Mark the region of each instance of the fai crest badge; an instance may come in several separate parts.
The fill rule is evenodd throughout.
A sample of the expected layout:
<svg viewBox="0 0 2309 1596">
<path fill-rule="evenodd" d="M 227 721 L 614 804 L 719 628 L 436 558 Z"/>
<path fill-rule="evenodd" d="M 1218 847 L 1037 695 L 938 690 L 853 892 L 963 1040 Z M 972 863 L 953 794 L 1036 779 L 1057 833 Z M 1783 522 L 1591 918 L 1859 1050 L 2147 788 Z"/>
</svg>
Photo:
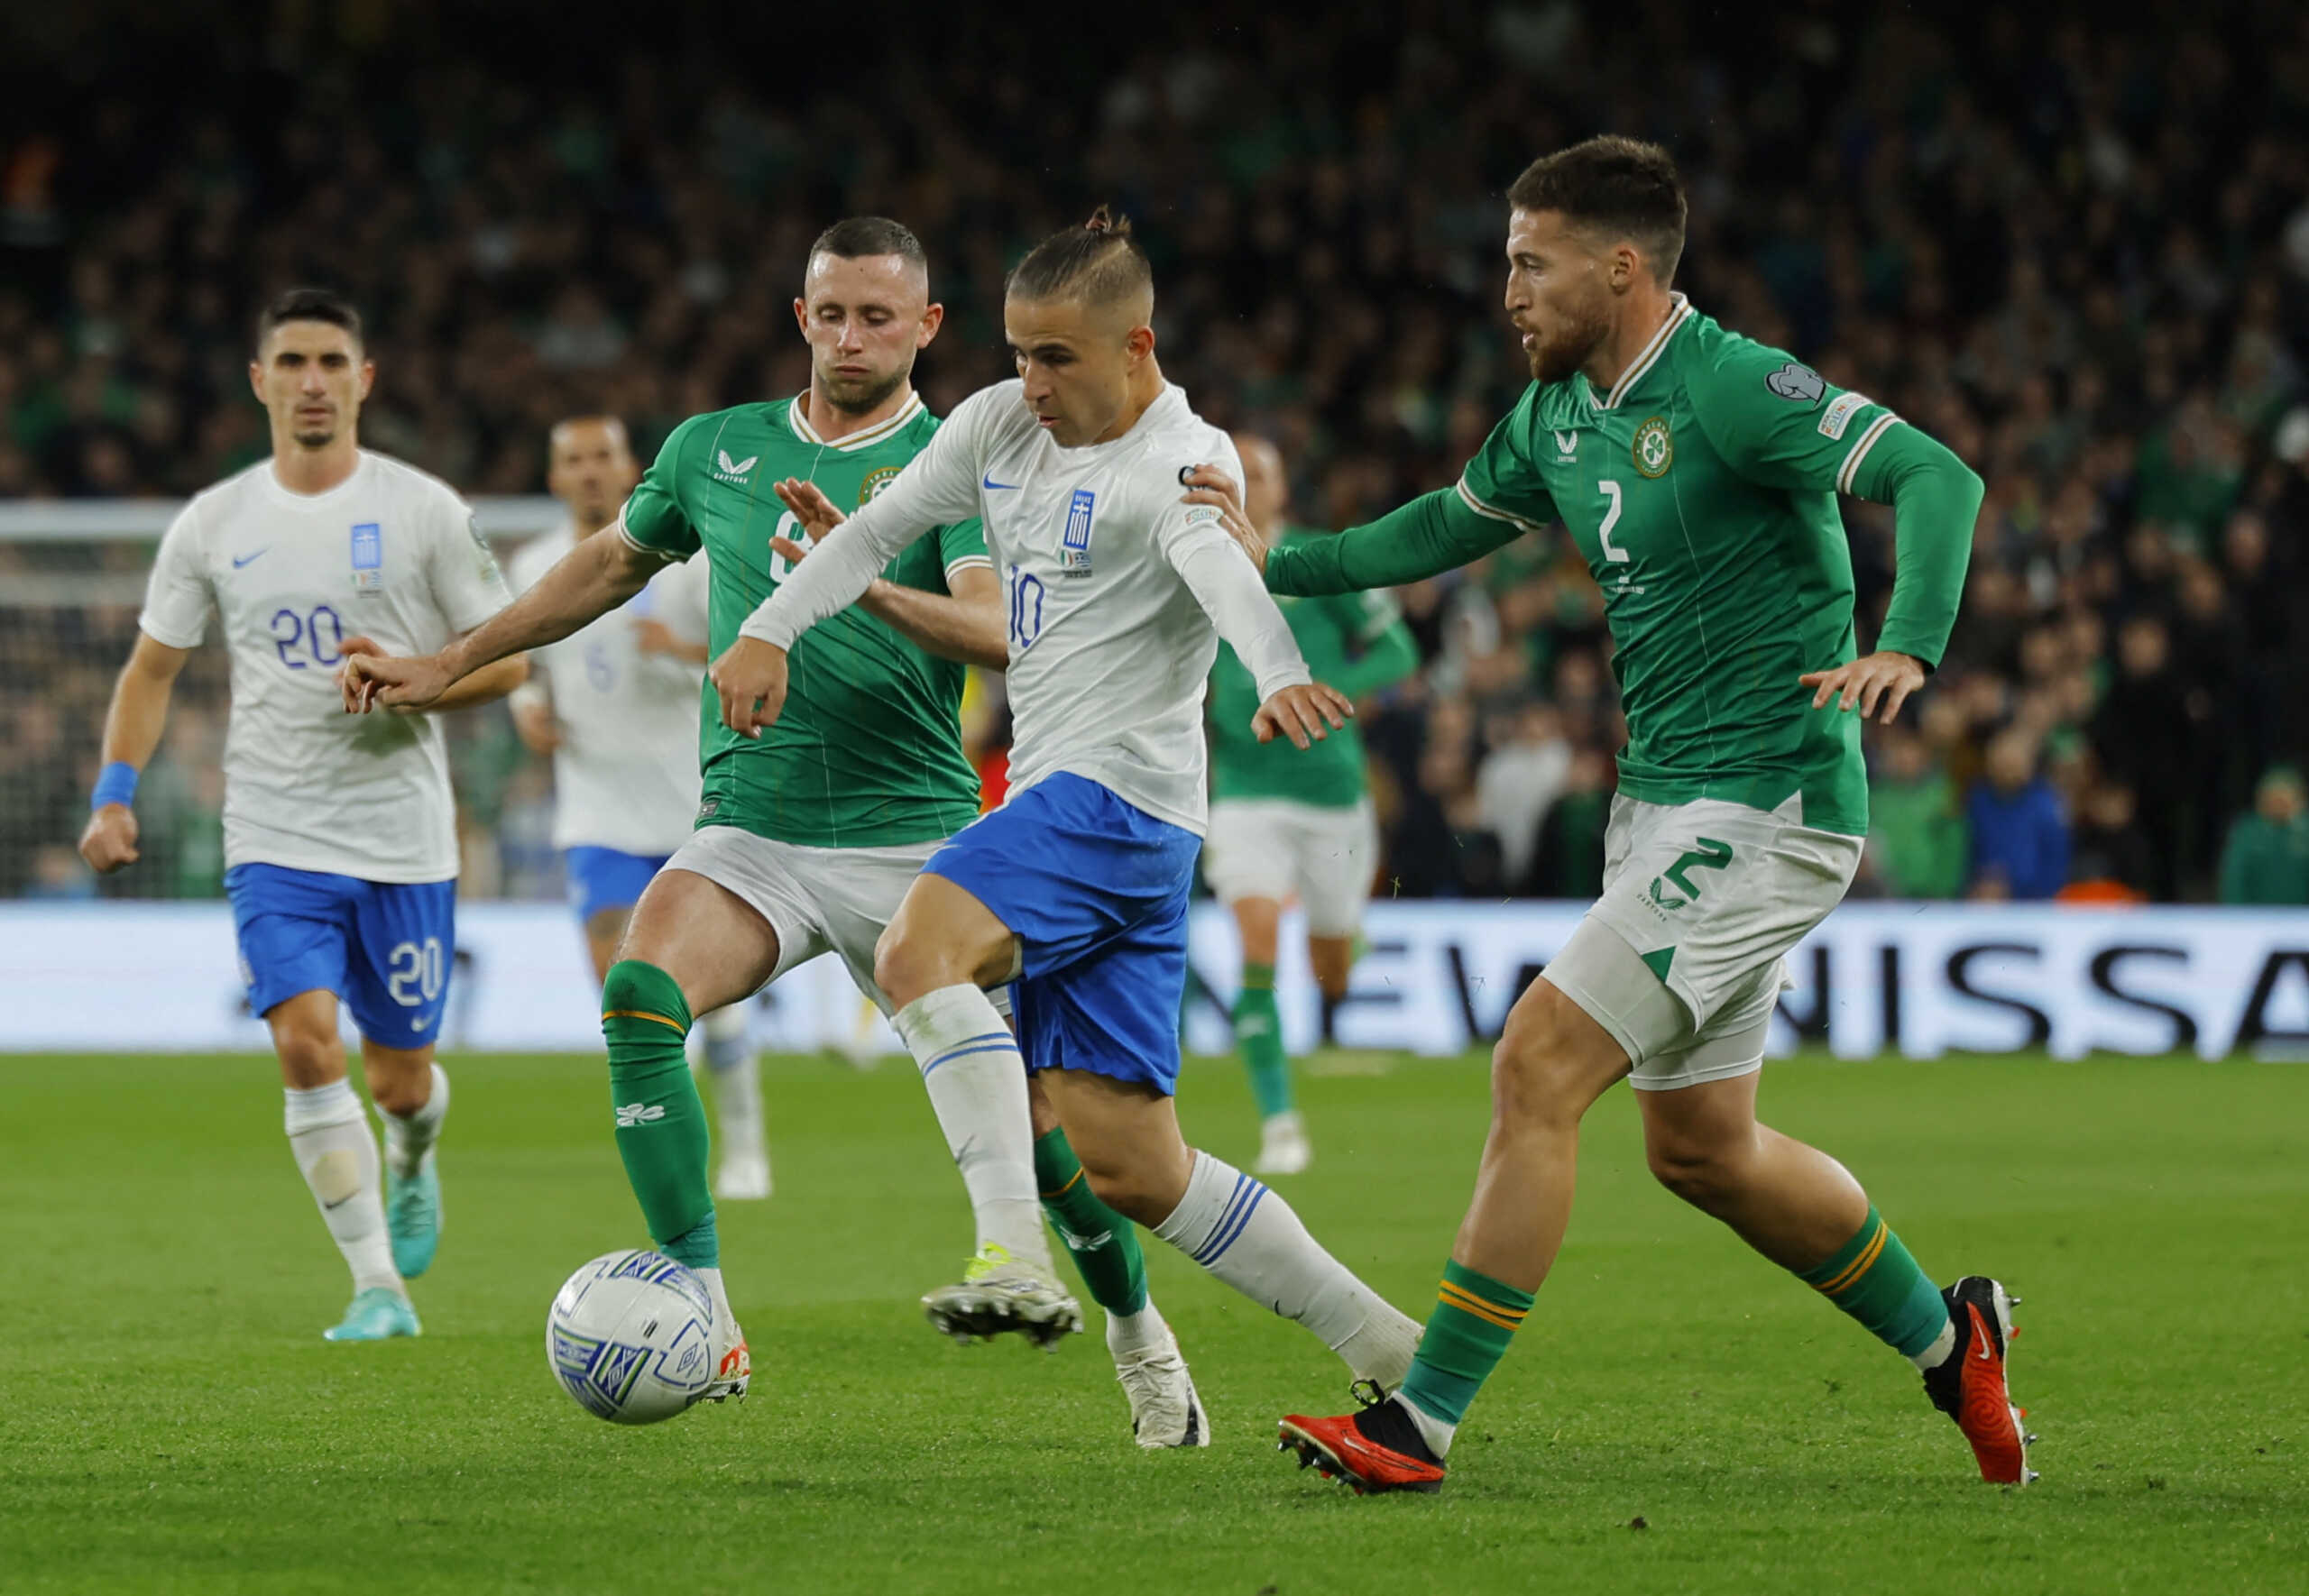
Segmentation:
<svg viewBox="0 0 2309 1596">
<path fill-rule="evenodd" d="M 868 473 L 861 482 L 857 505 L 862 508 L 887 488 L 901 472 L 903 466 L 890 466 L 878 469 Z"/>
<path fill-rule="evenodd" d="M 1641 424 L 1633 435 L 1632 449 L 1633 462 L 1637 472 L 1645 478 L 1655 479 L 1664 475 L 1673 462 L 1673 445 L 1669 425 L 1663 417 L 1653 416 Z"/>
</svg>

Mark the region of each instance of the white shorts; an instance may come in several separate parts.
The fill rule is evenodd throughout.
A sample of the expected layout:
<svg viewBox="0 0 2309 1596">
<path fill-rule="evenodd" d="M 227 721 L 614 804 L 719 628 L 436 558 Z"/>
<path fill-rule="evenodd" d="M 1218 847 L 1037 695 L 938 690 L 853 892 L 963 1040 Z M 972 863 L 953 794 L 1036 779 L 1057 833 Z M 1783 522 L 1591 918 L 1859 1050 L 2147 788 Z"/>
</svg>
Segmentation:
<svg viewBox="0 0 2309 1596">
<path fill-rule="evenodd" d="M 1358 930 L 1375 865 L 1376 830 L 1372 803 L 1366 798 L 1352 808 L 1329 808 L 1286 800 L 1225 800 L 1210 805 L 1202 858 L 1205 877 L 1215 895 L 1228 904 L 1245 898 L 1267 898 L 1281 902 L 1296 895 L 1305 911 L 1310 935 L 1329 938 L 1350 937 Z"/>
<path fill-rule="evenodd" d="M 1761 1066 L 1768 1022 L 1787 981 L 1783 957 L 1839 903 L 1860 862 L 1863 839 L 1803 827 L 1799 797 L 1770 812 L 1716 799 L 1665 807 L 1617 795 L 1607 828 L 1603 894 L 1544 974 L 1620 1042 L 1633 1066 L 1631 1084 L 1640 1089 L 1668 1089 L 1749 1073 Z"/>
<path fill-rule="evenodd" d="M 664 867 L 695 872 L 739 897 L 766 919 L 777 936 L 780 956 L 768 981 L 829 950 L 840 955 L 859 990 L 888 1014 L 891 1006 L 873 979 L 876 944 L 926 860 L 944 840 L 884 848 L 814 848 L 785 843 L 734 827 L 716 826 L 697 830 Z M 990 992 L 998 1011 L 1008 1013 L 1007 993 Z"/>
</svg>

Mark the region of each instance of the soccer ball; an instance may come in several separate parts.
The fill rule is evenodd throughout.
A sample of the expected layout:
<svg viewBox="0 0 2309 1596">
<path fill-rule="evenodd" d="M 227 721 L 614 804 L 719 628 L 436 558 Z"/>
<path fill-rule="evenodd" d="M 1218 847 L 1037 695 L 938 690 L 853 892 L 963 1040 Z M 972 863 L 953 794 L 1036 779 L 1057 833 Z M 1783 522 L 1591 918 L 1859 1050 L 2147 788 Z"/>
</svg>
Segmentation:
<svg viewBox="0 0 2309 1596">
<path fill-rule="evenodd" d="M 703 1397 L 715 1374 L 713 1306 L 705 1284 L 687 1268 L 655 1251 L 630 1249 L 597 1257 L 575 1271 L 558 1290 L 550 1307 L 545 1342 L 552 1373 L 569 1394 L 585 1410 L 612 1422 L 630 1425 L 652 1424 L 679 1414 Z"/>
</svg>

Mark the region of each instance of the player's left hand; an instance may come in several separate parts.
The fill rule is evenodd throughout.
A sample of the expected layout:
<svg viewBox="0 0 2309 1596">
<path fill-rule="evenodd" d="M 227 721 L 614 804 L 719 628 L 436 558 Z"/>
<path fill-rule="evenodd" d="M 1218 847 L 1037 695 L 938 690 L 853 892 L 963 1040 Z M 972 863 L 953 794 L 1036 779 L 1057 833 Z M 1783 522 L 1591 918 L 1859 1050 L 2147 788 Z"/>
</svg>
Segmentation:
<svg viewBox="0 0 2309 1596">
<path fill-rule="evenodd" d="M 1182 497 L 1184 502 L 1215 507 L 1219 512 L 1220 524 L 1258 570 L 1264 574 L 1269 548 L 1265 538 L 1248 518 L 1242 501 L 1239 486 L 1218 465 L 1200 464 L 1186 473 L 1181 480 L 1191 490 Z"/>
<path fill-rule="evenodd" d="M 813 546 L 825 537 L 836 526 L 847 518 L 815 483 L 788 478 L 774 483 L 774 491 L 796 518 Z M 771 539 L 771 548 L 792 563 L 798 563 L 807 554 L 807 546 L 783 536 Z"/>
<path fill-rule="evenodd" d="M 1863 720 L 1879 719 L 1881 724 L 1890 724 L 1907 698 L 1925 683 L 1926 672 L 1921 661 L 1906 654 L 1886 651 L 1872 654 L 1830 670 L 1806 673 L 1799 679 L 1802 685 L 1817 688 L 1812 708 L 1817 711 L 1836 698 L 1840 712 L 1850 712 L 1857 703 Z"/>
<path fill-rule="evenodd" d="M 723 723 L 739 735 L 758 739 L 763 729 L 777 722 L 787 691 L 787 659 L 786 651 L 756 638 L 741 636 L 711 666 L 707 674 L 719 693 Z"/>
<path fill-rule="evenodd" d="M 1253 716 L 1251 725 L 1257 740 L 1264 745 L 1279 735 L 1286 737 L 1298 748 L 1306 750 L 1313 741 L 1327 740 L 1329 729 L 1342 729 L 1355 712 L 1351 701 L 1334 689 L 1318 682 L 1283 688 L 1266 701 Z"/>
</svg>

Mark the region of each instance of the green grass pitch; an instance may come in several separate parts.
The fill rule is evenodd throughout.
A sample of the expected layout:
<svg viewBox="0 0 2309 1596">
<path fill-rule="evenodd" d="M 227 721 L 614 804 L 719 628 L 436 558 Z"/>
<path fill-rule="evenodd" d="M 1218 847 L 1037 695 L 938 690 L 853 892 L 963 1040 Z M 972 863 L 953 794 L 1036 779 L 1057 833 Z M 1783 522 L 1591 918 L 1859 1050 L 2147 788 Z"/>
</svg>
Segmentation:
<svg viewBox="0 0 2309 1596">
<path fill-rule="evenodd" d="M 1569 1243 L 1520 1343 L 1468 1419 L 1442 1496 L 1357 1500 L 1272 1450 L 1280 1412 L 1341 1409 L 1346 1379 L 1329 1353 L 1149 1242 L 1153 1284 L 1194 1366 L 1218 1437 L 1205 1453 L 1140 1454 L 1096 1330 L 1048 1356 L 1017 1343 L 961 1349 L 933 1335 L 915 1299 L 956 1270 L 969 1244 L 967 1208 L 912 1069 L 778 1059 L 768 1070 L 777 1197 L 722 1210 L 726 1267 L 757 1360 L 752 1399 L 631 1431 L 583 1415 L 547 1376 L 541 1323 L 558 1280 L 590 1255 L 643 1239 L 612 1143 L 602 1068 L 591 1058 L 455 1059 L 441 1257 L 416 1291 L 425 1338 L 370 1347 L 323 1344 L 347 1288 L 284 1148 L 269 1059 L 15 1058 L 0 1061 L 0 1230 L 14 1260 L 0 1316 L 0 1592 L 914 1591 L 1335 1593 L 1373 1591 L 2301 1591 L 2309 1553 L 2309 1069 L 2187 1061 L 1778 1063 L 1762 1089 L 1767 1118 L 1844 1158 L 1930 1271 L 1999 1273 L 2026 1296 L 2013 1385 L 2041 1435 L 2038 1486 L 1992 1489 L 1900 1360 L 1648 1180 L 1624 1089 L 1592 1114 Z M 1422 1316 L 1469 1187 L 1487 1102 L 1480 1058 L 1306 1081 L 1317 1167 L 1279 1185 L 1321 1238 L 1400 1306 Z M 1229 1064 L 1197 1061 L 1181 1095 L 1189 1135 L 1246 1162 L 1255 1142 L 1246 1092 Z"/>
</svg>

